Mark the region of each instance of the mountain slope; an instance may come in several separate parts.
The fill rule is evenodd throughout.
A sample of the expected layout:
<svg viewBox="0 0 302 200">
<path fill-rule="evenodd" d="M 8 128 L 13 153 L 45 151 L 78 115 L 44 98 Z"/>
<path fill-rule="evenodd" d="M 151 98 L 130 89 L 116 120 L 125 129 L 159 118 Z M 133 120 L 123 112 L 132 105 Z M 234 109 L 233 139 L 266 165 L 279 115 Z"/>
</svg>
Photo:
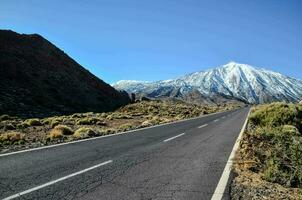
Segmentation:
<svg viewBox="0 0 302 200">
<path fill-rule="evenodd" d="M 42 37 L 36 34 L 31 35 L 19 34 L 12 31 L 0 30 L 0 114 L 8 114 L 27 117 L 32 116 L 47 116 L 57 114 L 92 111 L 108 111 L 128 103 L 129 99 L 127 95 L 119 92 L 89 72 L 62 51 Z"/>
<path fill-rule="evenodd" d="M 120 81 L 113 85 L 117 89 L 122 89 L 131 92 L 142 94 L 151 97 L 171 96 L 171 93 L 176 90 L 178 91 L 177 96 L 181 98 L 194 90 L 199 91 L 201 95 L 212 98 L 216 95 L 239 99 L 252 103 L 260 103 L 276 101 L 283 101 L 296 102 L 302 98 L 302 81 L 271 71 L 233 62 L 227 64 L 214 69 L 190 74 L 177 79 L 164 81 L 150 82 L 128 81 Z"/>
</svg>

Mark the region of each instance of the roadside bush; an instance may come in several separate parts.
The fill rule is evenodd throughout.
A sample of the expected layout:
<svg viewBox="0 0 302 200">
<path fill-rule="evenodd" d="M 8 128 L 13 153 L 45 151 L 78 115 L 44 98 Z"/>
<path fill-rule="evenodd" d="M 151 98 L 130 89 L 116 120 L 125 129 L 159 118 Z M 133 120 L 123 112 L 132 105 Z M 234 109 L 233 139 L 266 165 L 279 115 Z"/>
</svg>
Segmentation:
<svg viewBox="0 0 302 200">
<path fill-rule="evenodd" d="M 52 129 L 50 133 L 56 132 L 57 133 L 61 133 L 63 135 L 72 135 L 74 133 L 70 127 L 63 125 L 58 125 L 56 126 Z"/>
<path fill-rule="evenodd" d="M 97 134 L 93 129 L 85 127 L 80 127 L 82 128 L 77 129 L 73 135 L 75 138 L 79 139 L 92 137 L 97 135 Z"/>
<path fill-rule="evenodd" d="M 60 139 L 64 137 L 63 133 L 59 130 L 58 129 L 54 129 L 52 130 L 51 130 L 48 136 L 48 138 L 52 140 L 56 139 Z"/>
<path fill-rule="evenodd" d="M 14 131 L 10 132 L 4 133 L 0 135 L 0 143 L 9 145 L 10 144 L 23 144 L 25 142 L 24 138 L 24 134 L 17 132 Z"/>
<path fill-rule="evenodd" d="M 263 105 L 258 107 L 250 116 L 250 122 L 257 126 L 268 126 L 275 127 L 285 125 L 292 125 L 296 127 L 301 131 L 302 129 L 302 107 L 294 104 L 278 103 L 271 103 L 273 104 Z"/>
<path fill-rule="evenodd" d="M 297 128 L 291 125 L 284 125 L 286 126 L 274 127 L 259 127 L 255 129 L 252 135 L 250 142 L 253 141 L 253 148 L 252 150 L 254 155 L 258 161 L 258 164 L 254 167 L 259 168 L 255 171 L 263 171 L 263 179 L 264 179 L 270 182 L 278 183 L 284 186 L 289 187 L 302 187 L 302 138 Z"/>
</svg>

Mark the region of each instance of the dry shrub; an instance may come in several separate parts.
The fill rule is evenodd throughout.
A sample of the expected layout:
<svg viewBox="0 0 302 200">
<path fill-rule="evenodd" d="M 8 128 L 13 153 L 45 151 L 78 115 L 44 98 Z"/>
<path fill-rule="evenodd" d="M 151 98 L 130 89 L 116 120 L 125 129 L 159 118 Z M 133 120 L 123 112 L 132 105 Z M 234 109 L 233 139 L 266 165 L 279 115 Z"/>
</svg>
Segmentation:
<svg viewBox="0 0 302 200">
<path fill-rule="evenodd" d="M 63 125 L 58 125 L 56 126 L 51 130 L 49 134 L 49 138 L 52 139 L 62 138 L 64 136 L 68 135 L 72 135 L 73 133 L 72 129 L 70 127 Z"/>
<path fill-rule="evenodd" d="M 93 137 L 97 135 L 97 132 L 90 128 L 84 127 L 80 127 L 82 128 L 77 129 L 73 135 L 75 138 L 79 139 Z"/>
<path fill-rule="evenodd" d="M 23 134 L 19 132 L 11 131 L 13 132 L 10 132 L 4 133 L 0 135 L 0 143 L 7 144 L 11 144 L 24 143 L 25 139 L 24 141 L 24 134 Z"/>
</svg>

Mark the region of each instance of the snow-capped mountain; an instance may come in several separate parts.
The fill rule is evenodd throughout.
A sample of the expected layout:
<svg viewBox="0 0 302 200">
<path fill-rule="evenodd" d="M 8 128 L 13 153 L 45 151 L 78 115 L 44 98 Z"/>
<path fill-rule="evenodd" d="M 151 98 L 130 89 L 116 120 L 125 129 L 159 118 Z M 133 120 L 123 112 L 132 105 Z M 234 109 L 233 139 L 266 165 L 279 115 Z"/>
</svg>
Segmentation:
<svg viewBox="0 0 302 200">
<path fill-rule="evenodd" d="M 155 98 L 162 97 L 177 97 L 181 98 L 187 95 L 197 91 L 203 96 L 211 98 L 220 95 L 227 97 L 238 99 L 251 103 L 262 103 L 276 101 L 298 102 L 302 97 L 302 81 L 271 71 L 262 68 L 258 68 L 245 64 L 231 62 L 227 64 L 210 70 L 198 72 L 186 75 L 177 79 L 152 82 L 124 80 L 118 82 L 113 85 L 116 89 L 125 90 L 130 93 L 142 94 L 146 96 Z"/>
</svg>

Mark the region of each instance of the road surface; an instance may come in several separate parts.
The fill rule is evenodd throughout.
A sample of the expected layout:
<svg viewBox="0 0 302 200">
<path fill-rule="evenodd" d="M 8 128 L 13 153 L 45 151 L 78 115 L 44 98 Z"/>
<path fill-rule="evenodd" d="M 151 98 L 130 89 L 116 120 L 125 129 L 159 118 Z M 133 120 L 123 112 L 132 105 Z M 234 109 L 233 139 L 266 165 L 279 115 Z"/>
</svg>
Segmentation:
<svg viewBox="0 0 302 200">
<path fill-rule="evenodd" d="M 247 116 L 249 107 L 236 110 L 214 114 L 207 116 L 131 132 L 114 136 L 101 138 L 43 149 L 4 156 L 0 156 L 0 199 L 77 199 L 132 200 L 139 199 L 148 200 L 179 199 L 202 200 L 211 199 L 236 140 Z"/>
</svg>

